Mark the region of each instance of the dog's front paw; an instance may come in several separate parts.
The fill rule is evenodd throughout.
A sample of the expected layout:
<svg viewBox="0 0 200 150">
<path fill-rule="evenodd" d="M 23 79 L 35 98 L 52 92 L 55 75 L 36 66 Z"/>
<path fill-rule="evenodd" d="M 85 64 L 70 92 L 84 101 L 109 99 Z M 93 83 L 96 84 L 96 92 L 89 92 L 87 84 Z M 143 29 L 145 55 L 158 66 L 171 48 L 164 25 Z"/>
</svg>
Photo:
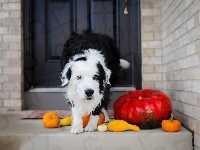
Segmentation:
<svg viewBox="0 0 200 150">
<path fill-rule="evenodd" d="M 82 126 L 72 126 L 71 131 L 71 133 L 76 134 L 82 133 L 84 130 Z"/>
<path fill-rule="evenodd" d="M 95 125 L 90 125 L 88 124 L 85 128 L 86 133 L 87 132 L 91 132 L 97 130 L 97 126 Z"/>
</svg>

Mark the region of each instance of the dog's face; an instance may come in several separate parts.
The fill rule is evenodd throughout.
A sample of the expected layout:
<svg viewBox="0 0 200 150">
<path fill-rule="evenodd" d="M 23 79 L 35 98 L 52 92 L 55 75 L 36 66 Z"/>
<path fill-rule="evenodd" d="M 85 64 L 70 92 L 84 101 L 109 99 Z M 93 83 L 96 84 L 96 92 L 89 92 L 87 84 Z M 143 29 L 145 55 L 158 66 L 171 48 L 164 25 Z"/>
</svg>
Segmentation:
<svg viewBox="0 0 200 150">
<path fill-rule="evenodd" d="M 61 73 L 60 76 L 62 83 L 63 87 L 65 84 L 67 87 L 67 98 L 70 102 L 75 103 L 88 103 L 99 104 L 100 101 L 103 97 L 105 84 L 109 84 L 109 80 L 111 72 L 106 66 L 105 64 L 103 55 L 98 52 L 94 53 L 94 52 L 91 53 L 89 52 L 84 55 L 76 56 L 67 64 L 66 65 L 64 69 Z"/>
<path fill-rule="evenodd" d="M 85 100 L 92 100 L 96 98 L 97 97 L 101 97 L 103 89 L 103 83 L 105 79 L 105 74 L 106 73 L 102 74 L 102 68 L 98 67 L 101 64 L 88 64 L 88 62 L 86 61 L 78 61 L 74 63 L 74 64 L 71 68 L 71 77 L 68 84 L 68 90 L 70 93 L 68 93 L 68 96 L 72 92 L 78 95 L 80 99 Z"/>
</svg>

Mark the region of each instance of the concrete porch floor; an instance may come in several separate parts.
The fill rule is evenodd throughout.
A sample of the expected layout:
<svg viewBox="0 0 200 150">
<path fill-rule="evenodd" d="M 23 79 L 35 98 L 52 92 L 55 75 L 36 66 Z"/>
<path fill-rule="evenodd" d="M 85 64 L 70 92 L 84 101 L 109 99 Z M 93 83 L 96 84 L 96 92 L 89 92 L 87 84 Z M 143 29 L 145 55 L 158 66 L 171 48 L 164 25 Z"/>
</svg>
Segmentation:
<svg viewBox="0 0 200 150">
<path fill-rule="evenodd" d="M 21 120 L 21 118 L 32 111 L 24 111 L 18 112 L 12 111 L 8 111 L 0 114 L 0 149 L 3 150 L 98 150 L 161 150 L 192 150 L 192 133 L 182 127 L 180 131 L 175 133 L 170 133 L 164 132 L 161 128 L 148 130 L 142 130 L 138 132 L 130 131 L 116 133 L 107 131 L 108 132 L 95 132 L 85 133 L 74 135 L 70 133 L 70 126 L 67 126 L 53 129 L 49 129 L 45 128 L 42 124 L 41 119 Z"/>
</svg>

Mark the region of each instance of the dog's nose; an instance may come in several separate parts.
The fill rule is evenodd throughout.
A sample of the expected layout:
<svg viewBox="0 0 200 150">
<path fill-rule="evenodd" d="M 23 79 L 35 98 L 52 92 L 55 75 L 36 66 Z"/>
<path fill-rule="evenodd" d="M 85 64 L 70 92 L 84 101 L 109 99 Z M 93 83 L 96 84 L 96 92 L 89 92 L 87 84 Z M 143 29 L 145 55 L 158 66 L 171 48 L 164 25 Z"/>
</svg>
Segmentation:
<svg viewBox="0 0 200 150">
<path fill-rule="evenodd" d="M 93 95 L 94 91 L 95 90 L 90 89 L 86 89 L 88 90 L 85 90 L 85 94 L 89 97 Z"/>
</svg>

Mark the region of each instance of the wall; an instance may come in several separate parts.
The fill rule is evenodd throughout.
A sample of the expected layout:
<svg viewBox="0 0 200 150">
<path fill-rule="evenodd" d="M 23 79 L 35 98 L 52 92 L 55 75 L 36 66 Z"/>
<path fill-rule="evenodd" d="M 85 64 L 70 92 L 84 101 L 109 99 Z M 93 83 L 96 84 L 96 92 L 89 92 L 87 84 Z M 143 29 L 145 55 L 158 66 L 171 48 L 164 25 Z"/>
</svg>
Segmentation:
<svg viewBox="0 0 200 150">
<path fill-rule="evenodd" d="M 195 0 L 141 0 L 142 42 L 142 62 L 143 88 L 153 88 L 162 90 L 169 96 L 172 101 L 173 110 L 174 116 L 190 129 L 194 131 L 194 138 L 195 150 L 200 150 L 200 38 L 200 15 L 199 11 L 200 7 L 200 0 Z"/>
<path fill-rule="evenodd" d="M 2 108 L 19 110 L 21 109 L 22 101 L 22 96 L 21 92 L 22 88 L 22 77 L 23 79 L 22 72 L 22 42 L 22 29 L 21 25 L 22 19 L 21 14 L 22 16 L 21 9 L 21 1 L 19 0 L 0 0 L 0 110 L 4 110 Z"/>
<path fill-rule="evenodd" d="M 163 48 L 162 52 L 163 72 L 163 89 L 169 96 L 171 98 L 174 111 L 174 115 L 179 119 L 187 126 L 194 131 L 194 137 L 195 141 L 196 149 L 200 150 L 200 31 L 200 16 L 199 12 L 200 8 L 200 0 L 175 0 L 177 1 L 169 0 L 162 0 L 162 32 Z"/>
<path fill-rule="evenodd" d="M 161 8 L 161 1 L 159 0 L 141 0 L 141 19 L 142 29 L 141 33 L 142 39 L 142 87 L 145 88 L 156 88 L 160 89 L 161 87 L 163 78 L 162 73 L 162 35 L 161 33 L 162 29 Z"/>
</svg>

